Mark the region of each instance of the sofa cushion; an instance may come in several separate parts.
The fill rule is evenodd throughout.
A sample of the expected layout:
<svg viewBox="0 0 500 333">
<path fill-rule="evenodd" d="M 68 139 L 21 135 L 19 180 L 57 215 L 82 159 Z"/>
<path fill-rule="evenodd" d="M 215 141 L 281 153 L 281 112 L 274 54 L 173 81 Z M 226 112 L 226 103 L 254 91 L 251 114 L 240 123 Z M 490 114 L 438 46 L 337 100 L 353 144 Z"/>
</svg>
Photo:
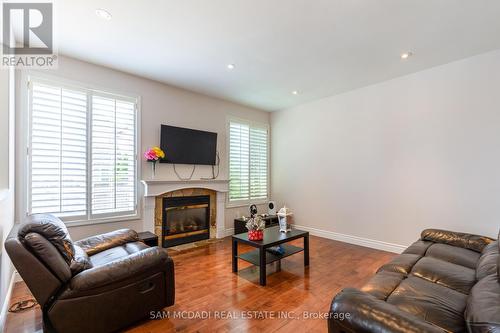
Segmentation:
<svg viewBox="0 0 500 333">
<path fill-rule="evenodd" d="M 425 255 L 427 257 L 431 257 L 455 264 L 467 267 L 473 269 L 475 269 L 478 261 L 481 255 L 480 253 L 467 249 L 453 246 L 446 244 L 435 243 L 428 248 Z"/>
<path fill-rule="evenodd" d="M 491 274 L 481 279 L 472 289 L 467 304 L 465 316 L 466 323 L 469 331 L 474 333 L 491 332 L 500 332 L 500 284 L 496 274 Z"/>
<path fill-rule="evenodd" d="M 446 287 L 436 284 L 415 276 L 410 276 L 401 283 L 388 298 L 387 302 L 394 305 L 404 311 L 421 318 L 426 321 L 452 332 L 460 332 L 464 330 L 465 326 L 463 315 L 466 305 L 467 299 L 467 295 Z"/>
<path fill-rule="evenodd" d="M 427 251 L 427 250 L 431 245 L 435 244 L 434 242 L 419 240 L 412 244 L 407 248 L 403 251 L 403 254 L 415 254 L 420 256 L 424 256 Z"/>
<path fill-rule="evenodd" d="M 148 248 L 148 246 L 141 242 L 134 242 L 128 243 L 123 245 L 114 247 L 110 249 L 105 250 L 94 255 L 90 256 L 90 260 L 93 266 L 98 267 L 96 266 L 101 266 L 113 261 L 126 257 L 132 254 Z"/>
<path fill-rule="evenodd" d="M 38 233 L 48 240 L 59 252 L 62 256 L 67 264 L 69 266 L 74 256 L 74 247 L 65 224 L 58 218 L 52 215 L 44 214 L 35 214 L 29 216 L 21 226 L 18 232 L 18 236 L 21 242 L 24 242 L 26 235 L 30 233 Z"/>
<path fill-rule="evenodd" d="M 470 234 L 437 229 L 427 229 L 421 232 L 421 240 L 430 241 L 437 243 L 447 244 L 458 247 L 463 248 L 469 249 L 478 252 L 482 252 L 483 248 L 494 240 L 488 237 Z"/>
<path fill-rule="evenodd" d="M 410 272 L 415 264 L 421 257 L 420 255 L 412 254 L 402 254 L 395 257 L 388 263 L 380 267 L 377 272 L 387 271 L 392 272 L 400 273 L 406 275 Z"/>
<path fill-rule="evenodd" d="M 466 267 L 429 257 L 424 257 L 415 264 L 411 272 L 412 275 L 457 291 L 467 295 L 476 281 L 475 270 Z"/>
<path fill-rule="evenodd" d="M 361 291 L 365 292 L 377 298 L 385 301 L 389 295 L 390 295 L 406 276 L 405 274 L 387 271 L 381 271 L 381 272 L 373 276 L 368 283 L 364 285 L 361 289 Z"/>
</svg>

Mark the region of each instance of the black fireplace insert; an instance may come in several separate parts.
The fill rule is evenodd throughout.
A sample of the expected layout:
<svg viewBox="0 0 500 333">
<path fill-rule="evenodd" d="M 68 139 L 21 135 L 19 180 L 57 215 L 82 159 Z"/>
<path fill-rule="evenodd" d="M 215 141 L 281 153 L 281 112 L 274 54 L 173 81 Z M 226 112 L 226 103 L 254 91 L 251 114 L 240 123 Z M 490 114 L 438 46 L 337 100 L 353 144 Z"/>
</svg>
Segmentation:
<svg viewBox="0 0 500 333">
<path fill-rule="evenodd" d="M 163 198 L 162 243 L 163 247 L 170 247 L 202 240 L 209 239 L 210 219 L 210 196 L 189 196 L 187 197 L 167 197 Z"/>
</svg>

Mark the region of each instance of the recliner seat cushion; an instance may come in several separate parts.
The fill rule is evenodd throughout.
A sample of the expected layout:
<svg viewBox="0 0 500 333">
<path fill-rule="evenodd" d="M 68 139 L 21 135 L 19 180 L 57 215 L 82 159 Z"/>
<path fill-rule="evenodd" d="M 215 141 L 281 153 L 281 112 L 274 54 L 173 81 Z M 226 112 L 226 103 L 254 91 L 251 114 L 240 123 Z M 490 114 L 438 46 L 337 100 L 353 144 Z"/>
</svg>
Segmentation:
<svg viewBox="0 0 500 333">
<path fill-rule="evenodd" d="M 411 275 L 415 276 L 457 291 L 465 294 L 469 293 L 476 280 L 475 270 L 438 259 L 428 257 L 424 257 L 416 263 L 411 271 Z"/>
<path fill-rule="evenodd" d="M 361 291 L 365 292 L 381 300 L 385 301 L 390 294 L 395 290 L 406 276 L 407 275 L 399 273 L 388 271 L 381 271 L 380 273 L 376 274 L 371 278 L 369 282 L 364 285 L 361 289 Z"/>
<path fill-rule="evenodd" d="M 94 255 L 90 256 L 90 261 L 94 267 L 103 265 L 116 260 L 129 256 L 129 255 L 140 251 L 148 248 L 148 246 L 141 242 L 132 242 L 134 243 L 129 243 L 106 250 L 105 250 Z"/>
<path fill-rule="evenodd" d="M 418 277 L 410 276 L 401 283 L 387 299 L 388 303 L 396 306 L 403 311 L 410 313 L 427 321 L 452 332 L 461 332 L 465 329 L 463 314 L 466 307 L 467 295 L 454 290 L 423 279 Z"/>
<path fill-rule="evenodd" d="M 425 254 L 426 257 L 431 257 L 445 261 L 454 264 L 470 268 L 471 269 L 475 269 L 481 254 L 472 250 L 461 248 L 446 244 L 435 243 L 429 247 Z"/>
</svg>

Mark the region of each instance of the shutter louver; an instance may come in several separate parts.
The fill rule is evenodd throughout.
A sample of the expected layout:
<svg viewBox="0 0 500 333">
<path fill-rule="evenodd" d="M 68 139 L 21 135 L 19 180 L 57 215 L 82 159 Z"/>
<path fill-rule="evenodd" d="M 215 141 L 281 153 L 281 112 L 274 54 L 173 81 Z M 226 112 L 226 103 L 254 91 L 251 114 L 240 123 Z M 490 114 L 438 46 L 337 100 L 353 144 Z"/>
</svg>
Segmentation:
<svg viewBox="0 0 500 333">
<path fill-rule="evenodd" d="M 267 199 L 268 195 L 268 135 L 267 128 L 263 127 L 256 127 L 243 123 L 231 121 L 229 125 L 229 166 L 230 182 L 229 201 L 254 200 Z"/>
<path fill-rule="evenodd" d="M 87 97 L 84 92 L 56 87 L 33 82 L 31 105 L 31 139 L 30 146 L 31 150 L 30 205 L 29 213 L 52 213 L 60 217 L 77 216 L 86 216 L 87 207 Z"/>
</svg>

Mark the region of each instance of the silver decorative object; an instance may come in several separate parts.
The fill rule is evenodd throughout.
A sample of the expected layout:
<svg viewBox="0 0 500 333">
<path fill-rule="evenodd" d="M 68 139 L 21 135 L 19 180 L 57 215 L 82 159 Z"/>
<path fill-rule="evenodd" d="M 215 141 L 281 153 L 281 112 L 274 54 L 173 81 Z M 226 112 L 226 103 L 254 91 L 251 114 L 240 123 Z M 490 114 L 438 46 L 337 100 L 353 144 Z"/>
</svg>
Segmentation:
<svg viewBox="0 0 500 333">
<path fill-rule="evenodd" d="M 288 207 L 284 206 L 285 207 L 281 208 L 277 214 L 279 222 L 280 232 L 286 232 L 284 233 L 291 231 L 291 225 L 293 222 L 293 214 Z"/>
</svg>

